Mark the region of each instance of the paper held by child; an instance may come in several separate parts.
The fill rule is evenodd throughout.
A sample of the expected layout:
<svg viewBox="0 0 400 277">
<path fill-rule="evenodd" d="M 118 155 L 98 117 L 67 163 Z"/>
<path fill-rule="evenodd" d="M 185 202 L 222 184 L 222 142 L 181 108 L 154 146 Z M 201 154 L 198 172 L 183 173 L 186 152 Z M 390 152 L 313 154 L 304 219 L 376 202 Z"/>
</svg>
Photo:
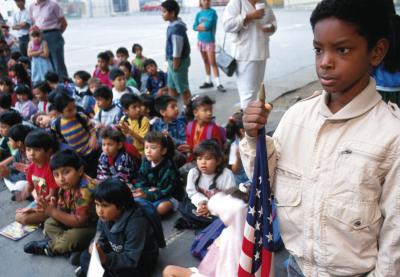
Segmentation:
<svg viewBox="0 0 400 277">
<path fill-rule="evenodd" d="M 15 221 L 6 226 L 1 229 L 0 230 L 0 235 L 2 235 L 6 237 L 15 241 L 17 241 L 23 238 L 38 229 L 38 225 L 23 225 Z M 29 205 L 24 208 L 25 209 L 32 209 L 36 207 L 36 203 L 32 201 Z"/>
<path fill-rule="evenodd" d="M 99 237 L 100 237 L 100 232 L 97 232 L 93 241 L 93 245 L 90 262 L 88 270 L 87 277 L 92 277 L 103 276 L 103 275 L 105 271 L 103 267 L 102 266 L 99 255 L 96 245 L 97 242 Z"/>
</svg>

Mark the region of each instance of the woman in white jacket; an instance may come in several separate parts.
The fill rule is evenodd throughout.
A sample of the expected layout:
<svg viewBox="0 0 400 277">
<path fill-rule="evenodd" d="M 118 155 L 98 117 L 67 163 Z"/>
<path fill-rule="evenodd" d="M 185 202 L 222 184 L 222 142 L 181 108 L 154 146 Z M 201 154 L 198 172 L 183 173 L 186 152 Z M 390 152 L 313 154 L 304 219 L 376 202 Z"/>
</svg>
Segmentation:
<svg viewBox="0 0 400 277">
<path fill-rule="evenodd" d="M 249 102 L 256 99 L 256 95 L 264 78 L 267 57 L 269 59 L 269 37 L 277 30 L 277 24 L 275 16 L 272 10 L 264 1 L 257 3 L 257 0 L 230 0 L 224 12 L 223 19 L 223 26 L 225 31 L 229 33 L 234 33 L 233 43 L 231 52 L 237 63 L 236 76 L 237 74 L 237 86 L 239 93 L 241 107 L 244 111 Z"/>
</svg>

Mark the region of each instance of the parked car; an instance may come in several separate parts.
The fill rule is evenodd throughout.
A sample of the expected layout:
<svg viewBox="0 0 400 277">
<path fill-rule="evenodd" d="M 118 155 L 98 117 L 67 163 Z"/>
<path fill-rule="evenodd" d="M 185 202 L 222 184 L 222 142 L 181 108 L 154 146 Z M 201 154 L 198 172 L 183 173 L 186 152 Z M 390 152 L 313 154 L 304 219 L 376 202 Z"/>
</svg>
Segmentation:
<svg viewBox="0 0 400 277">
<path fill-rule="evenodd" d="M 142 4 L 140 10 L 143 11 L 160 11 L 161 9 L 161 2 L 159 1 L 147 1 Z"/>
</svg>

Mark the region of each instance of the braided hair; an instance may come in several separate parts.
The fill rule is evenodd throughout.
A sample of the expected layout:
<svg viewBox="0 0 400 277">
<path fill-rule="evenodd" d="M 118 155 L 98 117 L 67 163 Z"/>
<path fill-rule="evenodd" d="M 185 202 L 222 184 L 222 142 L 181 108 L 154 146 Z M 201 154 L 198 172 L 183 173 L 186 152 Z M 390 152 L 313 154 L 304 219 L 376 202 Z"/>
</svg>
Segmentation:
<svg viewBox="0 0 400 277">
<path fill-rule="evenodd" d="M 211 139 L 209 140 L 205 140 L 198 144 L 194 149 L 194 155 L 195 159 L 203 155 L 208 154 L 210 155 L 217 160 L 218 164 L 215 170 L 215 175 L 213 178 L 211 185 L 209 186 L 209 190 L 216 189 L 216 182 L 219 177 L 223 172 L 225 167 L 224 164 L 223 153 L 220 146 L 219 145 L 215 140 Z M 195 181 L 195 186 L 197 191 L 199 187 L 199 182 L 202 175 L 202 172 L 200 171 L 198 167 L 196 167 L 197 173 L 198 171 L 198 176 Z"/>
</svg>

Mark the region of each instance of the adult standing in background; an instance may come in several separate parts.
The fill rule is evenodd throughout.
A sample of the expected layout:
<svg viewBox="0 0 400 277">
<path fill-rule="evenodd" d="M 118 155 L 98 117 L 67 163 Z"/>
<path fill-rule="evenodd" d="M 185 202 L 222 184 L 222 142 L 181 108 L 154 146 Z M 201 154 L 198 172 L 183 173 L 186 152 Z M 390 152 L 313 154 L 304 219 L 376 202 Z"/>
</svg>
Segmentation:
<svg viewBox="0 0 400 277">
<path fill-rule="evenodd" d="M 54 70 L 59 76 L 61 81 L 68 79 L 68 75 L 64 60 L 64 45 L 65 43 L 62 34 L 67 29 L 67 23 L 62 8 L 56 2 L 49 0 L 37 0 L 29 6 L 29 13 L 30 17 L 33 22 L 43 33 L 43 39 L 47 42 L 49 50 L 49 58 Z"/>
<path fill-rule="evenodd" d="M 250 101 L 255 100 L 257 93 L 264 78 L 267 57 L 269 59 L 269 37 L 277 30 L 277 24 L 275 16 L 271 8 L 263 1 L 257 3 L 257 0 L 230 0 L 224 11 L 223 20 L 224 31 L 235 34 L 232 47 L 232 54 L 237 62 L 236 77 L 237 75 L 237 84 L 240 100 L 241 108 L 245 109 Z"/>
<path fill-rule="evenodd" d="M 19 47 L 20 51 L 23 56 L 27 56 L 27 47 L 29 40 L 29 29 L 32 24 L 32 22 L 30 18 L 27 10 L 25 7 L 25 0 L 15 0 L 15 2 L 19 10 L 13 13 L 12 29 L 16 31 L 15 33 L 18 39 Z"/>
</svg>

